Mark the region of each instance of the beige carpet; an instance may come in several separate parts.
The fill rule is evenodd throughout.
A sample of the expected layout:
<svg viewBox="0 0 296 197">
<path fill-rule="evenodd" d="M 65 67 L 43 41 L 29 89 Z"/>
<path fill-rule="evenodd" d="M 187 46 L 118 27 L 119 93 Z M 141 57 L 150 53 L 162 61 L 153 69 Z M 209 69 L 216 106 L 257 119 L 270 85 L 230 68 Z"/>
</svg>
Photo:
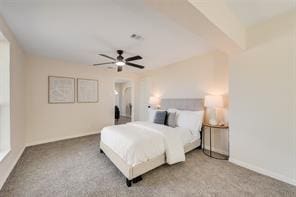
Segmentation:
<svg viewBox="0 0 296 197">
<path fill-rule="evenodd" d="M 108 159 L 105 155 L 99 153 L 98 142 L 98 135 L 90 136 L 41 145 L 27 148 L 18 163 L 0 192 L 0 197 L 45 197 L 49 196 L 53 197 L 68 196 L 74 197 L 79 196 L 144 196 L 218 196 L 285 196 L 296 196 L 296 187 L 284 183 L 237 166 L 225 161 L 211 159 L 203 154 L 200 150 L 195 150 L 186 155 L 186 162 L 171 166 L 165 165 L 154 170 L 144 175 L 142 181 L 129 188 L 126 186 L 124 177 Z"/>
</svg>

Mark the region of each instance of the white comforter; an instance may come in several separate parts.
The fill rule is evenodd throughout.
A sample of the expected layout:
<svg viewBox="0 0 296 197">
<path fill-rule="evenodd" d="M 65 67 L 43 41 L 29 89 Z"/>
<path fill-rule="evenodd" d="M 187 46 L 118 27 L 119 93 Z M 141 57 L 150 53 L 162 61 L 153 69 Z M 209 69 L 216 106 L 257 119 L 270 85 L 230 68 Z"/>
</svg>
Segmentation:
<svg viewBox="0 0 296 197">
<path fill-rule="evenodd" d="M 191 132 L 187 129 L 181 128 L 173 128 L 162 125 L 152 123 L 148 122 L 134 122 L 123 125 L 105 127 L 101 132 L 101 140 L 104 144 L 108 146 L 124 160 L 131 166 L 135 166 L 135 165 L 149 160 L 164 153 L 166 154 L 166 159 L 168 164 L 173 164 L 178 162 L 185 161 L 184 146 L 185 143 L 188 143 L 189 135 L 192 136 Z"/>
</svg>

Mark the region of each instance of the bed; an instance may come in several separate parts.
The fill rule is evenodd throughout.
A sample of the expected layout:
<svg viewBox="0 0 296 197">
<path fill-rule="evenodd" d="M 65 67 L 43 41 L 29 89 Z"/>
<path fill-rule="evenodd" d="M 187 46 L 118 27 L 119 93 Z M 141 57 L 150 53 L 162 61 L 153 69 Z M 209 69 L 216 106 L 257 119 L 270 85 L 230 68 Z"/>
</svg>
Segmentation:
<svg viewBox="0 0 296 197">
<path fill-rule="evenodd" d="M 133 122 L 123 125 L 112 126 L 104 128 L 101 133 L 100 148 L 101 153 L 104 153 L 123 174 L 126 178 L 126 183 L 128 187 L 142 179 L 141 175 L 149 171 L 166 163 L 172 164 L 185 161 L 185 153 L 200 147 L 201 145 L 201 127 L 194 134 L 190 129 L 179 127 L 174 128 L 149 122 Z M 198 111 L 203 110 L 203 99 L 162 99 L 161 103 L 162 109 L 166 110 L 170 109 L 174 109 L 192 111 Z"/>
</svg>

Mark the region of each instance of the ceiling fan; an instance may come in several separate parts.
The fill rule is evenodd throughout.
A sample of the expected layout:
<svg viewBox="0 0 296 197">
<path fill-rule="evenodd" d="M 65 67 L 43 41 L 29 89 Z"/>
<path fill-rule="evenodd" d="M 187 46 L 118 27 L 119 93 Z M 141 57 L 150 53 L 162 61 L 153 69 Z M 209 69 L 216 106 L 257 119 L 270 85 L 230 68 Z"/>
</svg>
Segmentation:
<svg viewBox="0 0 296 197">
<path fill-rule="evenodd" d="M 124 51 L 122 50 L 117 50 L 118 57 L 114 58 L 104 54 L 98 54 L 101 56 L 109 59 L 114 61 L 95 64 L 92 64 L 95 66 L 111 64 L 113 64 L 117 65 L 117 72 L 121 72 L 123 70 L 123 66 L 126 65 L 134 67 L 141 69 L 144 69 L 144 66 L 132 63 L 130 62 L 133 61 L 142 59 L 142 57 L 138 55 L 136 56 L 130 57 L 125 59 L 122 55 Z"/>
</svg>

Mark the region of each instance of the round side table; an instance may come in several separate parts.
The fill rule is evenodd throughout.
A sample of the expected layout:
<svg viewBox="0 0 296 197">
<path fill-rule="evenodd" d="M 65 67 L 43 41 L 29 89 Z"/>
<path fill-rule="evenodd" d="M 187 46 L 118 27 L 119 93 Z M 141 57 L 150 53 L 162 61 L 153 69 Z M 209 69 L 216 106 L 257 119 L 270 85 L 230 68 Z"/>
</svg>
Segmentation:
<svg viewBox="0 0 296 197">
<path fill-rule="evenodd" d="M 228 125 L 212 125 L 205 123 L 203 123 L 202 132 L 202 149 L 204 154 L 212 158 L 223 160 L 228 160 L 229 156 L 229 153 L 226 155 L 214 152 L 213 150 L 212 152 L 212 130 L 214 131 L 222 129 L 227 129 L 228 131 L 228 152 L 229 150 L 229 129 Z M 210 150 L 206 150 L 205 147 L 205 128 L 209 128 L 210 132 Z"/>
</svg>

